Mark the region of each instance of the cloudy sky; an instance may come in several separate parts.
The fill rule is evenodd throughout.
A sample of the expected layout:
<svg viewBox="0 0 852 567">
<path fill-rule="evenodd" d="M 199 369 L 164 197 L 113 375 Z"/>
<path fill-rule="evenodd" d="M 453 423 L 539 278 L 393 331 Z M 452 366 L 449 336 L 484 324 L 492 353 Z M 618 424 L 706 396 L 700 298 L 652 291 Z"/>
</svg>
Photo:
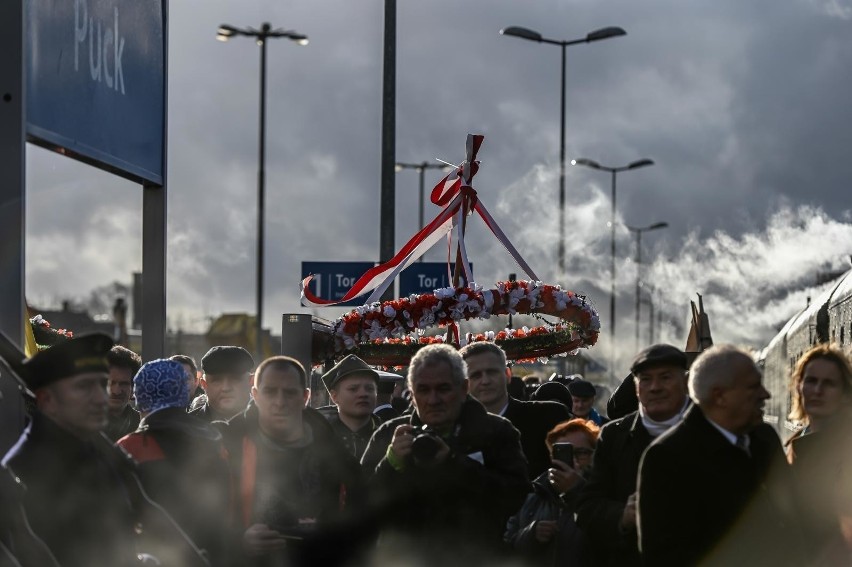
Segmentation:
<svg viewBox="0 0 852 567">
<path fill-rule="evenodd" d="M 635 238 L 623 227 L 668 222 L 669 228 L 643 235 L 643 280 L 653 287 L 655 306 L 663 311 L 662 338 L 683 345 L 690 300 L 703 293 L 716 340 L 764 345 L 783 321 L 803 306 L 818 271 L 847 270 L 852 246 L 852 158 L 852 118 L 848 108 L 852 83 L 852 0 L 721 1 L 464 0 L 398 1 L 397 102 L 397 161 L 462 160 L 467 133 L 485 134 L 475 189 L 541 279 L 588 295 L 602 314 L 603 338 L 592 354 L 608 353 L 610 177 L 605 172 L 567 166 L 567 274 L 557 270 L 560 49 L 498 34 L 503 26 L 525 26 L 554 39 L 575 39 L 603 26 L 623 26 L 628 36 L 568 47 L 566 157 L 587 157 L 613 167 L 650 157 L 657 165 L 618 175 L 617 230 L 618 346 L 625 357 L 634 350 Z M 243 37 L 224 44 L 214 40 L 219 23 L 259 27 L 263 21 L 310 36 L 307 48 L 280 39 L 269 43 L 267 173 L 267 288 L 264 324 L 276 330 L 283 312 L 299 312 L 300 264 L 304 260 L 369 261 L 378 260 L 383 1 L 379 0 L 172 0 L 169 42 L 168 311 L 170 325 L 197 329 L 217 313 L 254 311 L 258 80 L 258 47 Z M 27 157 L 27 294 L 30 302 L 47 306 L 116 280 L 127 282 L 141 267 L 141 191 L 136 185 L 31 146 Z M 478 282 L 486 286 L 519 270 L 478 219 L 469 224 L 467 242 Z M 406 170 L 396 175 L 396 244 L 399 248 L 417 229 L 417 174 Z M 447 252 L 435 248 L 426 259 L 439 261 Z M 327 309 L 315 313 L 332 319 L 343 310 Z M 426 180 L 430 188 L 442 175 L 432 170 Z M 428 219 L 439 211 L 429 204 Z"/>
</svg>

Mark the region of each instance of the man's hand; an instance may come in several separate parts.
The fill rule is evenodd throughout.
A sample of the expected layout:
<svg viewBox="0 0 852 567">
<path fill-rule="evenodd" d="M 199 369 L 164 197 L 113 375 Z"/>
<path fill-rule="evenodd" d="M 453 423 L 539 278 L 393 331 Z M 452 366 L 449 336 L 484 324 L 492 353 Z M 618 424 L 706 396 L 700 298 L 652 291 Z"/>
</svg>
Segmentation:
<svg viewBox="0 0 852 567">
<path fill-rule="evenodd" d="M 535 536 L 536 540 L 542 543 L 548 543 L 553 539 L 557 532 L 557 522 L 554 520 L 540 520 L 535 523 Z"/>
<path fill-rule="evenodd" d="M 411 452 L 411 448 L 413 441 L 413 434 L 412 436 L 413 427 L 407 423 L 396 427 L 392 440 L 391 449 L 396 457 L 401 460 L 407 457 Z"/>
<path fill-rule="evenodd" d="M 582 477 L 571 467 L 562 461 L 556 460 L 551 461 L 553 465 L 548 471 L 548 478 L 550 482 L 560 493 L 564 493 L 570 490 L 578 484 Z"/>
<path fill-rule="evenodd" d="M 620 526 L 622 530 L 627 531 L 635 529 L 637 524 L 636 517 L 636 500 L 637 498 L 636 491 L 629 496 L 621 519 Z"/>
<path fill-rule="evenodd" d="M 286 547 L 287 539 L 283 537 L 280 533 L 270 528 L 264 524 L 254 524 L 246 530 L 243 536 L 243 546 L 249 555 L 255 557 L 264 555 L 276 550 L 282 549 Z"/>
</svg>

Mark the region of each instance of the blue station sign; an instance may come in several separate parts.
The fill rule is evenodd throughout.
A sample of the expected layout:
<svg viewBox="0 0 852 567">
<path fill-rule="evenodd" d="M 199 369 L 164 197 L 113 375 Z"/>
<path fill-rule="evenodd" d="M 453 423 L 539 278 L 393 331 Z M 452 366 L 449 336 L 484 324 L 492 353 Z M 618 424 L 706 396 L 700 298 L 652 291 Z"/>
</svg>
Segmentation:
<svg viewBox="0 0 852 567">
<path fill-rule="evenodd" d="M 26 20 L 27 95 L 26 117 L 28 140 L 133 180 L 163 185 L 166 112 L 166 64 L 165 9 L 161 0 L 25 0 Z"/>
<path fill-rule="evenodd" d="M 311 292 L 322 299 L 339 300 L 346 294 L 366 271 L 375 266 L 374 262 L 329 262 L 303 261 L 301 266 L 301 280 L 310 275 L 314 276 L 310 284 Z M 334 306 L 354 306 L 363 305 L 369 294 L 365 294 L 346 303 L 341 303 Z"/>
<path fill-rule="evenodd" d="M 405 297 L 412 294 L 432 293 L 436 289 L 444 288 L 450 286 L 452 281 L 446 262 L 419 262 L 411 265 L 404 270 L 399 276 L 400 297 Z M 455 264 L 453 264 L 450 270 L 454 270 Z M 473 268 L 473 264 L 471 264 L 471 272 Z"/>
</svg>

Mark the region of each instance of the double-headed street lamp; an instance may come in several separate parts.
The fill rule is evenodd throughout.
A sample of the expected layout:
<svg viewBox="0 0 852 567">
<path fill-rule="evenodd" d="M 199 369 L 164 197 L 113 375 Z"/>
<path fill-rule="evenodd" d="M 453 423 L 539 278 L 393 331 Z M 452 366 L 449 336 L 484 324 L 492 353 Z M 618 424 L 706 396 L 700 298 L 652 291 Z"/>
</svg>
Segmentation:
<svg viewBox="0 0 852 567">
<path fill-rule="evenodd" d="M 640 335 L 640 277 L 641 253 L 641 233 L 666 228 L 669 226 L 667 222 L 659 222 L 645 227 L 634 227 L 629 225 L 625 225 L 628 230 L 636 234 L 636 253 L 635 257 L 636 267 L 635 314 L 636 336 L 636 343 L 635 352 L 639 351 Z"/>
<path fill-rule="evenodd" d="M 235 36 L 244 36 L 254 38 L 260 47 L 260 95 L 258 185 L 257 189 L 258 207 L 256 299 L 256 353 L 258 364 L 263 358 L 262 324 L 263 304 L 264 242 L 265 194 L 265 133 L 266 79 L 267 70 L 266 63 L 266 40 L 272 38 L 284 38 L 295 42 L 300 45 L 308 45 L 308 40 L 307 36 L 291 31 L 280 29 L 273 29 L 269 23 L 263 23 L 260 29 L 248 28 L 239 28 L 225 24 L 219 25 L 217 39 L 224 42 Z"/>
<path fill-rule="evenodd" d="M 595 161 L 584 158 L 571 160 L 571 165 L 580 165 L 603 171 L 611 172 L 611 287 L 610 310 L 610 332 L 612 345 L 611 348 L 611 367 L 610 372 L 614 373 L 615 336 L 616 324 L 615 305 L 616 287 L 616 264 L 615 257 L 616 249 L 615 245 L 616 191 L 616 176 L 618 172 L 636 169 L 655 164 L 651 159 L 642 159 L 621 167 L 610 167 L 604 166 Z"/>
<path fill-rule="evenodd" d="M 448 171 L 451 167 L 444 164 L 435 164 L 423 161 L 422 163 L 409 163 L 397 162 L 395 165 L 395 171 L 400 172 L 406 169 L 413 169 L 419 172 L 419 227 L 421 230 L 424 226 L 424 206 L 425 184 L 425 171 L 428 169 L 435 169 L 444 171 Z M 422 255 L 420 261 L 423 261 Z"/>
<path fill-rule="evenodd" d="M 626 31 L 619 27 L 608 27 L 596 30 L 587 34 L 585 38 L 573 40 L 557 40 L 545 38 L 538 32 L 522 27 L 512 26 L 499 30 L 502 35 L 512 36 L 533 41 L 561 46 L 562 50 L 561 85 L 560 149 L 559 223 L 558 264 L 561 273 L 564 273 L 565 265 L 565 126 L 566 60 L 566 47 L 570 45 L 592 42 L 625 35 Z"/>
</svg>

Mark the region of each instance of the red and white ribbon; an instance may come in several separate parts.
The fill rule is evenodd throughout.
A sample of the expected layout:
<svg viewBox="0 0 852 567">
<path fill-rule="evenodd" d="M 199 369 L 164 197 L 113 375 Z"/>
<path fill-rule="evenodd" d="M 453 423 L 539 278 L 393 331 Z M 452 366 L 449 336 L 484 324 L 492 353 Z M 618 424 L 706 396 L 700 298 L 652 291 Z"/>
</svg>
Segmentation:
<svg viewBox="0 0 852 567">
<path fill-rule="evenodd" d="M 471 285 L 474 281 L 464 244 L 463 219 L 469 212 L 476 211 L 491 231 L 525 273 L 535 282 L 539 279 L 517 251 L 478 198 L 471 182 L 479 167 L 476 156 L 485 136 L 468 134 L 466 145 L 466 159 L 458 168 L 448 174 L 433 188 L 430 198 L 433 203 L 443 208 L 439 214 L 408 241 L 391 260 L 368 270 L 341 299 L 335 301 L 319 298 L 310 291 L 309 284 L 314 276 L 310 275 L 301 282 L 302 304 L 309 307 L 330 306 L 345 302 L 371 291 L 373 292 L 364 304 L 370 304 L 378 300 L 400 272 L 413 263 L 446 235 L 451 243 L 451 230 L 456 228 L 460 254 L 467 284 Z M 451 262 L 448 255 L 448 269 Z"/>
</svg>

